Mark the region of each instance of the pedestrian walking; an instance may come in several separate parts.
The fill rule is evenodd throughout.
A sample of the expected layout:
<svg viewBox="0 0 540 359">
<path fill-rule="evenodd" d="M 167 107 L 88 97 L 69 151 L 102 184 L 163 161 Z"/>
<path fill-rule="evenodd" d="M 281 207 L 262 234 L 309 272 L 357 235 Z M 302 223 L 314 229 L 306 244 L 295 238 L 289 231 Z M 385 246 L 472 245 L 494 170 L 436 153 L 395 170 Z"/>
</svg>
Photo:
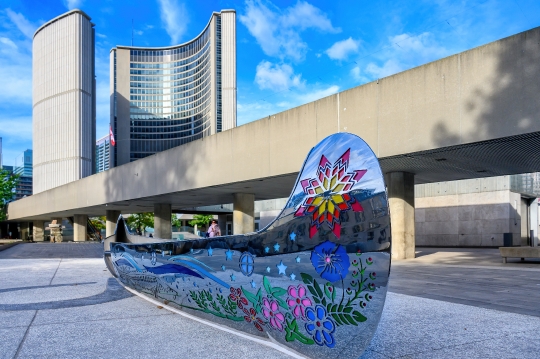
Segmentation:
<svg viewBox="0 0 540 359">
<path fill-rule="evenodd" d="M 212 220 L 212 222 L 207 232 L 207 237 L 211 237 L 210 238 L 214 237 L 221 236 L 221 232 L 216 220 Z"/>
</svg>

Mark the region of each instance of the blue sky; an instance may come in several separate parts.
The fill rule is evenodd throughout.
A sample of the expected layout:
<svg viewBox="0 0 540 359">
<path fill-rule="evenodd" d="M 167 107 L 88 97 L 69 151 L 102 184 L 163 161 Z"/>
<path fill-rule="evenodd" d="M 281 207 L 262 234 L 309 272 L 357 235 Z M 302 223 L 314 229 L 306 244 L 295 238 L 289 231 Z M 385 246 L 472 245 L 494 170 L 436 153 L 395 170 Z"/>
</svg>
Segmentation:
<svg viewBox="0 0 540 359">
<path fill-rule="evenodd" d="M 211 12 L 231 8 L 237 10 L 237 40 L 238 126 L 331 94 L 353 87 L 535 27 L 540 25 L 540 0 L 524 0 L 445 1 L 441 0 L 396 1 L 324 0 L 300 1 L 255 1 L 109 0 L 1 0 L 0 8 L 0 135 L 3 139 L 3 163 L 11 166 L 24 150 L 32 147 L 32 79 L 31 64 L 32 34 L 39 25 L 70 9 L 79 8 L 89 14 L 96 26 L 97 122 L 97 137 L 108 134 L 109 112 L 109 50 L 116 45 L 131 45 L 131 20 L 134 24 L 134 46 L 165 46 L 188 41 L 200 33 L 209 20 Z"/>
</svg>

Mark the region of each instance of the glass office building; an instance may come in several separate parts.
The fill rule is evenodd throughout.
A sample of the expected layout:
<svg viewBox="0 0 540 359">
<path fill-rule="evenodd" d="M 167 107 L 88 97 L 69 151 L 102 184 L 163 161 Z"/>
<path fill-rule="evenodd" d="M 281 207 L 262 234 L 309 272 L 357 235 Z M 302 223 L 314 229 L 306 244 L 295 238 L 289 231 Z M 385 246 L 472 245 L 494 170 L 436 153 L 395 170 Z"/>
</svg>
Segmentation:
<svg viewBox="0 0 540 359">
<path fill-rule="evenodd" d="M 111 50 L 111 126 L 117 143 L 111 150 L 111 167 L 134 161 L 165 150 L 232 128 L 236 126 L 236 59 L 235 36 L 235 13 L 232 9 L 214 13 L 205 29 L 194 39 L 184 44 L 161 48 L 150 48 L 119 46 Z"/>
<path fill-rule="evenodd" d="M 32 195 L 33 191 L 33 153 L 32 149 L 27 149 L 20 155 L 15 158 L 15 165 L 11 169 L 12 173 L 19 175 L 19 180 L 17 185 L 15 189 L 14 198 L 12 199 L 16 200 Z"/>
<path fill-rule="evenodd" d="M 96 167 L 95 172 L 97 173 L 105 171 L 110 168 L 110 140 L 109 135 L 107 135 L 96 141 L 96 151 L 95 155 Z"/>
</svg>

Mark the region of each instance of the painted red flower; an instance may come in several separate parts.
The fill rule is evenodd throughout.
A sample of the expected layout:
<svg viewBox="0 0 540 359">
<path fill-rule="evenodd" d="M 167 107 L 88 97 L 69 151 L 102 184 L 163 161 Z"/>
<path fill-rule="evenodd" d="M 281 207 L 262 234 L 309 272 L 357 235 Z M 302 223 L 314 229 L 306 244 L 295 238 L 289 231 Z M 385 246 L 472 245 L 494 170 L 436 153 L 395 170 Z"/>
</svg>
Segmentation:
<svg viewBox="0 0 540 359">
<path fill-rule="evenodd" d="M 368 170 L 354 170 L 351 172 L 347 172 L 350 154 L 349 148 L 332 166 L 328 160 L 323 154 L 318 166 L 316 178 L 300 180 L 305 194 L 310 195 L 304 202 L 295 213 L 295 216 L 311 215 L 311 222 L 309 234 L 310 238 L 314 236 L 320 226 L 325 222 L 339 239 L 341 230 L 340 213 L 351 209 L 356 212 L 364 211 L 362 207 L 358 201 L 347 193 L 365 174 Z"/>
<path fill-rule="evenodd" d="M 249 312 L 246 307 L 243 310 L 245 314 L 244 318 L 246 322 L 252 322 L 259 331 L 263 331 L 262 325 L 264 325 L 265 324 L 263 320 L 257 317 L 257 314 L 254 308 L 249 308 Z"/>
<path fill-rule="evenodd" d="M 229 294 L 229 298 L 233 301 L 237 303 L 238 307 L 243 310 L 243 305 L 247 305 L 248 303 L 247 299 L 244 297 L 242 297 L 242 290 L 239 288 L 235 288 L 231 287 L 230 289 L 231 293 Z"/>
</svg>

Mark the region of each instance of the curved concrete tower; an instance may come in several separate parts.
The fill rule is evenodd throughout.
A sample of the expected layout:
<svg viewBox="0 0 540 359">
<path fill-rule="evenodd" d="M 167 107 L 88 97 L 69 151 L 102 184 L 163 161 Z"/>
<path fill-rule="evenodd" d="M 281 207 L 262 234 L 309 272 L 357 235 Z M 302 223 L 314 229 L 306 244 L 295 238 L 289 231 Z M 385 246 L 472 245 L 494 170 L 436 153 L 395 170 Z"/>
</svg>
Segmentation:
<svg viewBox="0 0 540 359">
<path fill-rule="evenodd" d="M 33 188 L 34 194 L 89 176 L 94 172 L 95 132 L 95 43 L 94 24 L 90 22 L 90 17 L 81 10 L 72 10 L 51 20 L 40 27 L 34 35 L 33 44 Z"/>
</svg>

